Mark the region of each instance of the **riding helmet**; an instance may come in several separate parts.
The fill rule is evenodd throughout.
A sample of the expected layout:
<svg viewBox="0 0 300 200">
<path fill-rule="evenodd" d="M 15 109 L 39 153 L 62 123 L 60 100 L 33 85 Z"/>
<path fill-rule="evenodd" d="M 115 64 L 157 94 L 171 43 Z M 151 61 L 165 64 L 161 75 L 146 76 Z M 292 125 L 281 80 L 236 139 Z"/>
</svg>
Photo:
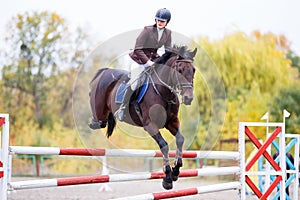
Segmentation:
<svg viewBox="0 0 300 200">
<path fill-rule="evenodd" d="M 165 21 L 169 22 L 171 18 L 171 13 L 168 9 L 164 8 L 159 9 L 156 13 L 155 18 L 156 20 Z"/>
</svg>

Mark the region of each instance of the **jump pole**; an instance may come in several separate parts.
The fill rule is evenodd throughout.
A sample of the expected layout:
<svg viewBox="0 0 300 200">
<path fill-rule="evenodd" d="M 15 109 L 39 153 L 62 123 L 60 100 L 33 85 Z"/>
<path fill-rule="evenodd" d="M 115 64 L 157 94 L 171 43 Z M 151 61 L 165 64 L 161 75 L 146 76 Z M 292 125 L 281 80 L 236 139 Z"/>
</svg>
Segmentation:
<svg viewBox="0 0 300 200">
<path fill-rule="evenodd" d="M 84 156 L 95 156 L 118 157 L 162 157 L 161 151 L 157 150 L 151 150 L 129 149 L 112 149 L 90 148 L 70 148 L 48 147 L 42 147 L 20 146 L 9 146 L 9 153 L 13 155 L 14 154 L 40 155 L 61 155 Z M 239 152 L 229 151 L 183 151 L 182 156 L 184 158 L 196 158 L 219 159 L 226 159 L 239 160 Z M 176 157 L 176 151 L 170 151 L 169 154 L 170 157 Z"/>
<path fill-rule="evenodd" d="M 114 199 L 115 200 L 153 200 L 171 198 L 177 197 L 194 195 L 199 194 L 215 192 L 227 190 L 238 189 L 240 189 L 242 183 L 238 182 L 229 182 L 227 183 L 213 184 L 211 185 L 201 186 L 193 188 L 184 189 L 180 190 L 176 190 L 164 192 L 159 192 L 133 196 L 120 198 Z"/>
<path fill-rule="evenodd" d="M 89 176 L 73 177 L 53 179 L 32 180 L 24 181 L 12 182 L 8 185 L 10 185 L 9 190 L 17 190 L 38 188 L 53 187 L 58 187 L 63 186 L 85 184 L 104 183 L 111 182 L 134 181 L 141 180 L 160 179 L 165 177 L 165 172 L 151 172 L 149 173 L 144 173 L 122 174 L 117 174 L 94 176 Z M 236 165 L 232 167 L 208 168 L 204 168 L 189 170 L 184 170 L 180 171 L 179 177 L 186 177 L 209 176 L 226 175 L 235 174 L 239 174 L 240 170 Z"/>
</svg>

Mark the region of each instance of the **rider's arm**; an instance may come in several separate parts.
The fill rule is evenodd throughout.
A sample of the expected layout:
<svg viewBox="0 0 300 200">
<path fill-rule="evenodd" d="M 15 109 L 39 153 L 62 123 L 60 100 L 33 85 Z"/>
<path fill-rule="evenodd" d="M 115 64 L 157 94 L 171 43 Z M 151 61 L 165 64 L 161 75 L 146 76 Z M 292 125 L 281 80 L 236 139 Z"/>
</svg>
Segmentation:
<svg viewBox="0 0 300 200">
<path fill-rule="evenodd" d="M 135 50 L 134 51 L 137 56 L 142 63 L 145 64 L 149 61 L 149 59 L 146 55 L 143 49 L 145 48 L 149 48 L 150 47 L 145 47 L 146 42 L 149 36 L 149 33 L 146 27 L 145 27 L 138 37 L 137 37 L 135 46 Z"/>
</svg>

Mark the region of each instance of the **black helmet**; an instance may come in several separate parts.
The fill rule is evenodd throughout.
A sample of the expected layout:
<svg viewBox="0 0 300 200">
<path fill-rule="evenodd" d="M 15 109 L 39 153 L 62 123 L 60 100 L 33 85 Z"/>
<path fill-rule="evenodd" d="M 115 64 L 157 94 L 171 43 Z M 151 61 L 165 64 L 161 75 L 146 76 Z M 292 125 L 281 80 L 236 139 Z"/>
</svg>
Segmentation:
<svg viewBox="0 0 300 200">
<path fill-rule="evenodd" d="M 159 9 L 156 13 L 155 18 L 156 20 L 165 21 L 169 22 L 171 18 L 171 14 L 169 10 L 165 8 L 163 8 Z"/>
</svg>

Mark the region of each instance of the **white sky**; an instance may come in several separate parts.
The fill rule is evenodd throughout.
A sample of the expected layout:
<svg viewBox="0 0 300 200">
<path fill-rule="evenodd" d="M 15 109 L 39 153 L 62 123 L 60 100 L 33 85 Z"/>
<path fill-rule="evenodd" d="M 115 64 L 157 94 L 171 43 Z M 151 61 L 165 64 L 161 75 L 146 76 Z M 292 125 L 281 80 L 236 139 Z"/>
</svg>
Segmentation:
<svg viewBox="0 0 300 200">
<path fill-rule="evenodd" d="M 300 0 L 204 0 L 154 0 L 150 1 L 136 0 L 109 0 L 105 1 L 97 0 L 12 0 L 7 1 L 1 0 L 0 13 L 1 13 L 0 22 L 0 36 L 3 37 L 5 30 L 5 25 L 12 16 L 25 11 L 42 10 L 54 11 L 66 19 L 73 25 L 80 25 L 86 27 L 88 32 L 92 34 L 100 42 L 120 33 L 142 28 L 147 25 L 154 24 L 154 16 L 158 8 L 166 7 L 172 12 L 172 18 L 168 28 L 179 33 L 192 37 L 199 36 L 207 36 L 212 39 L 222 38 L 226 33 L 230 33 L 234 31 L 241 31 L 248 34 L 254 30 L 259 30 L 264 33 L 271 31 L 276 34 L 284 34 L 292 44 L 291 48 L 300 56 L 300 16 L 299 12 L 300 4 Z"/>
</svg>

